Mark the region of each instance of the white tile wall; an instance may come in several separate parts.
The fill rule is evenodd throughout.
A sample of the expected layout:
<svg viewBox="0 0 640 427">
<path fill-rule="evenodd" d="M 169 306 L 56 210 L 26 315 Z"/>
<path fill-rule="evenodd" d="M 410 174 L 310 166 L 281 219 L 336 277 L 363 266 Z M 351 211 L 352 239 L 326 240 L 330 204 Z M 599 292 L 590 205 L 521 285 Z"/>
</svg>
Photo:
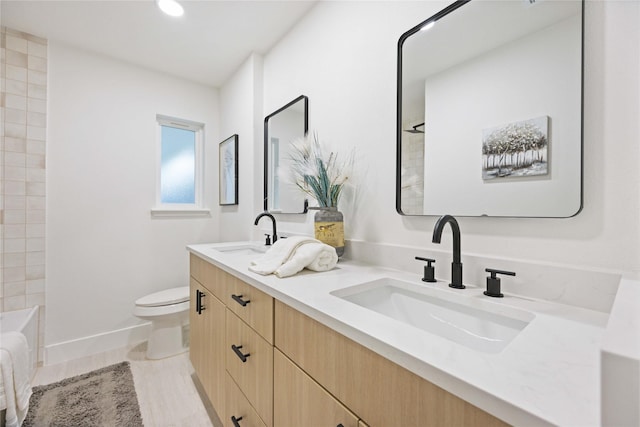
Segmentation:
<svg viewBox="0 0 640 427">
<path fill-rule="evenodd" d="M 415 214 L 422 214 L 423 210 L 423 193 L 424 171 L 424 134 L 416 134 L 403 132 L 402 137 L 402 158 L 403 180 L 403 186 L 401 194 L 401 204 L 403 213 L 408 215 Z M 406 120 L 403 124 L 403 129 L 409 129 L 415 125 L 424 121 L 423 117 L 417 117 L 411 120 Z"/>
<path fill-rule="evenodd" d="M 0 67 L 1 92 L 0 97 L 1 118 L 0 185 L 0 208 L 2 212 L 0 248 L 0 312 L 27 308 L 40 305 L 40 354 L 42 354 L 45 305 L 45 257 L 46 155 L 47 40 L 2 27 L 0 31 L 1 62 Z"/>
</svg>

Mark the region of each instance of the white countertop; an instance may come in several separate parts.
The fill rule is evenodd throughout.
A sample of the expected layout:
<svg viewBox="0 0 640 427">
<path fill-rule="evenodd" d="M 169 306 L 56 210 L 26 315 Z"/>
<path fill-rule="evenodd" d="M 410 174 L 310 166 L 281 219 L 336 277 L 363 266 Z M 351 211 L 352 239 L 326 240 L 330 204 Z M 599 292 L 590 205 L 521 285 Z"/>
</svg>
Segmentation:
<svg viewBox="0 0 640 427">
<path fill-rule="evenodd" d="M 640 360 L 640 283 L 635 280 L 623 278 L 620 283 L 602 344 L 601 360 L 602 380 L 602 424 L 606 426 L 640 426 Z"/>
<path fill-rule="evenodd" d="M 229 243 L 189 245 L 188 250 L 301 312 L 478 407 L 513 425 L 534 425 L 591 426 L 600 425 L 600 348 L 609 315 L 602 312 L 536 299 L 505 294 L 505 298 L 489 298 L 482 294 L 484 288 L 467 285 L 467 290 L 450 289 L 444 281 L 432 284 L 421 282 L 420 275 L 382 268 L 353 261 L 340 261 L 334 270 L 321 273 L 304 270 L 296 276 L 280 279 L 273 275 L 262 276 L 248 270 L 249 262 L 260 255 L 244 255 L 224 253 L 214 249 L 256 242 L 234 242 Z M 415 283 L 488 304 L 504 305 L 532 312 L 536 317 L 499 353 L 479 352 L 357 305 L 330 294 L 330 292 L 385 277 Z"/>
</svg>

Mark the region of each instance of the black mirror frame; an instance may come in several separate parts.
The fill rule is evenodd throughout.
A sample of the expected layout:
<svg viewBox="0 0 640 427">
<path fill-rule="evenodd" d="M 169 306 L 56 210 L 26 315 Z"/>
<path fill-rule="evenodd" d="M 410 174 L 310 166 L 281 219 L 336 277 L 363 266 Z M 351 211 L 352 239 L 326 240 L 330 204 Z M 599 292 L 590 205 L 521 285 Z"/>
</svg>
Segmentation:
<svg viewBox="0 0 640 427">
<path fill-rule="evenodd" d="M 221 159 L 220 153 L 224 144 L 233 144 L 233 152 L 234 174 L 233 178 L 234 182 L 234 192 L 233 201 L 225 203 L 221 200 L 222 174 L 222 167 L 219 165 L 219 206 L 230 206 L 239 204 L 239 137 L 236 133 L 219 143 L 219 163 Z"/>
<path fill-rule="evenodd" d="M 421 30 L 426 24 L 437 21 L 455 10 L 468 3 L 473 0 L 455 0 L 453 3 L 438 12 L 401 35 L 397 48 L 397 59 L 396 112 L 396 184 L 395 207 L 398 214 L 404 216 L 438 216 L 436 215 L 407 215 L 402 210 L 401 199 L 402 176 L 401 178 L 402 161 L 402 48 L 407 38 Z M 584 204 L 584 93 L 585 69 L 584 65 L 585 57 L 585 0 L 581 0 L 582 5 L 581 10 L 581 93 L 582 93 L 580 105 L 581 110 L 580 127 L 580 205 L 575 213 L 566 217 L 541 217 L 519 216 L 511 218 L 571 218 L 576 216 L 583 210 Z M 508 218 L 511 216 L 492 216 L 499 218 Z M 464 217 L 467 215 L 455 215 L 459 217 Z"/>
<path fill-rule="evenodd" d="M 308 106 L 309 102 L 308 97 L 304 95 L 301 95 L 277 110 L 266 116 L 264 120 L 264 149 L 263 154 L 264 162 L 263 166 L 264 170 L 263 179 L 263 191 L 264 197 L 263 202 L 264 212 L 268 212 L 268 168 L 269 164 L 268 159 L 269 137 L 268 132 L 268 123 L 271 118 L 279 113 L 295 104 L 301 100 L 304 100 L 304 135 L 306 136 L 308 132 Z M 303 207 L 303 211 L 298 213 L 305 214 L 308 212 L 308 201 L 305 199 Z M 296 213 L 294 212 L 281 212 L 284 213 Z"/>
</svg>

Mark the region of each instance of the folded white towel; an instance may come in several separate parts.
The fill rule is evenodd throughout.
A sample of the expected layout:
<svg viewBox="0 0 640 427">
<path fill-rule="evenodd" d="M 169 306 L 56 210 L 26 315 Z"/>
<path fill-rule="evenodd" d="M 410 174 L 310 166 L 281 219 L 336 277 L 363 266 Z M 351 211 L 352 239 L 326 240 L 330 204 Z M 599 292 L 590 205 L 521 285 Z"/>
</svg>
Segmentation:
<svg viewBox="0 0 640 427">
<path fill-rule="evenodd" d="M 325 244 L 315 239 L 302 236 L 294 236 L 284 239 L 280 239 L 261 257 L 251 262 L 250 270 L 263 275 L 274 274 L 281 278 L 294 275 L 305 268 L 315 271 L 327 271 L 333 269 L 337 263 L 338 259 L 335 248 Z"/>
<path fill-rule="evenodd" d="M 18 332 L 5 332 L 0 335 L 0 381 L 2 381 L 2 386 L 6 411 L 6 427 L 17 427 L 21 425 L 25 418 L 28 410 L 29 402 L 32 391 L 30 383 L 28 362 L 29 358 L 28 349 L 28 344 L 25 336 Z"/>
<path fill-rule="evenodd" d="M 287 277 L 294 275 L 305 268 L 319 272 L 331 270 L 337 265 L 338 257 L 335 248 L 318 241 L 314 242 L 309 242 L 299 246 L 292 254 L 292 256 L 273 273 L 280 278 Z"/>
<path fill-rule="evenodd" d="M 279 267 L 290 257 L 292 252 L 300 245 L 306 243 L 315 242 L 315 239 L 302 236 L 295 236 L 284 239 L 277 240 L 265 254 L 251 262 L 250 270 L 259 274 L 266 275 L 272 274 Z"/>
<path fill-rule="evenodd" d="M 6 394 L 4 390 L 4 384 L 5 380 L 3 374 L 4 370 L 2 367 L 6 357 L 1 354 L 4 353 L 4 350 L 0 350 L 0 411 L 5 410 L 7 407 L 7 401 Z"/>
</svg>

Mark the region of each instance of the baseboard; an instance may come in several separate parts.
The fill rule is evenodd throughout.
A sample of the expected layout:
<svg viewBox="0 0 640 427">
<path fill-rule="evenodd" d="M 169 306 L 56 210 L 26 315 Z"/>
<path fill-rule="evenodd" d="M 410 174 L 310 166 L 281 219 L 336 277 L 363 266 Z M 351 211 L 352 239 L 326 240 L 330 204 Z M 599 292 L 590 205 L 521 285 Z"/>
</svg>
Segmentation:
<svg viewBox="0 0 640 427">
<path fill-rule="evenodd" d="M 92 355 L 107 351 L 134 345 L 147 340 L 151 329 L 151 323 L 147 322 L 142 324 L 72 340 L 44 346 L 44 365 L 51 365 Z"/>
</svg>

